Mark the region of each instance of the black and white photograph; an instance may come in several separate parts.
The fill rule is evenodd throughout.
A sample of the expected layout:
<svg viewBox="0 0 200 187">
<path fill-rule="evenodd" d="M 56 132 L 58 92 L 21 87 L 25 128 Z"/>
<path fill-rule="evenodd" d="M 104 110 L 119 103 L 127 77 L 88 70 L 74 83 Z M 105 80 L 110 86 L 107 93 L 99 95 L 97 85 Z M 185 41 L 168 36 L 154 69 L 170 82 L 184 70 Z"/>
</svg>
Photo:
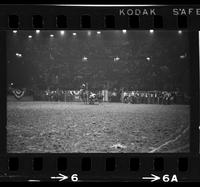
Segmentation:
<svg viewBox="0 0 200 187">
<path fill-rule="evenodd" d="M 190 103 L 191 99 L 190 90 L 190 75 L 189 32 L 182 30 L 127 30 L 13 30 L 7 31 L 7 122 L 6 126 L 7 132 L 7 153 L 14 153 L 190 153 Z"/>
</svg>

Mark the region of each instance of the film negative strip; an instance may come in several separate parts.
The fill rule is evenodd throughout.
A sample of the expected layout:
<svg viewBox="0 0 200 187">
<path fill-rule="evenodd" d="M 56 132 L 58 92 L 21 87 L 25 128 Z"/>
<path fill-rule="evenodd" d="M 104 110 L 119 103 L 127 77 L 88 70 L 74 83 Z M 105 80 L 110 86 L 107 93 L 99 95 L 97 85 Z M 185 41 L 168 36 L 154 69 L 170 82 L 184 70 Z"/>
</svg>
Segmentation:
<svg viewBox="0 0 200 187">
<path fill-rule="evenodd" d="M 0 74 L 1 78 L 0 105 L 1 122 L 0 129 L 0 181 L 18 181 L 37 182 L 41 181 L 64 182 L 120 181 L 141 182 L 200 182 L 199 117 L 199 48 L 200 6 L 196 5 L 187 6 L 179 5 L 61 5 L 48 5 L 0 5 Z"/>
</svg>

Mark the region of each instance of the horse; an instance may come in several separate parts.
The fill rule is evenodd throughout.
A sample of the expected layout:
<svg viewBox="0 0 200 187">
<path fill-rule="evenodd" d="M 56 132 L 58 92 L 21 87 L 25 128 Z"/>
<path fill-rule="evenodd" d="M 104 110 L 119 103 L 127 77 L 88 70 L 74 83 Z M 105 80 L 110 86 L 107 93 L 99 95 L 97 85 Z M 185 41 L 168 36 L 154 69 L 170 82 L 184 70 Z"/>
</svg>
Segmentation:
<svg viewBox="0 0 200 187">
<path fill-rule="evenodd" d="M 89 104 L 96 104 L 94 103 L 98 101 L 97 95 L 95 93 L 89 92 L 89 95 L 88 100 Z"/>
<path fill-rule="evenodd" d="M 100 103 L 103 102 L 103 97 L 104 97 L 100 92 L 96 93 L 93 92 L 85 89 L 83 88 L 81 88 L 79 92 L 79 97 L 81 98 L 81 102 L 82 101 L 86 104 L 94 104 L 96 102 Z"/>
<path fill-rule="evenodd" d="M 86 105 L 88 102 L 88 91 L 83 89 L 81 89 L 79 93 L 81 99 Z"/>
</svg>

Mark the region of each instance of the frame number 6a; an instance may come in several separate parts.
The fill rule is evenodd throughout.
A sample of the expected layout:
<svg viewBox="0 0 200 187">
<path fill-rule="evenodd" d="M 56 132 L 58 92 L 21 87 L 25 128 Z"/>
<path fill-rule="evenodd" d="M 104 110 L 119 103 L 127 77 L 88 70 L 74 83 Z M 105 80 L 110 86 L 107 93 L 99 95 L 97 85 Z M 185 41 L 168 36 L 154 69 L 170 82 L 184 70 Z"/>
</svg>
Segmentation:
<svg viewBox="0 0 200 187">
<path fill-rule="evenodd" d="M 161 177 L 153 174 L 151 174 L 151 176 L 146 177 L 142 177 L 143 180 L 149 180 L 151 182 L 159 181 L 166 182 L 166 183 L 169 182 L 178 182 L 178 179 L 176 174 L 171 174 L 173 175 L 166 174 L 162 176 Z"/>
<path fill-rule="evenodd" d="M 174 174 L 171 176 L 167 174 L 165 174 L 165 176 L 164 174 L 162 178 L 163 182 L 178 182 L 178 179 L 176 175 Z"/>
</svg>

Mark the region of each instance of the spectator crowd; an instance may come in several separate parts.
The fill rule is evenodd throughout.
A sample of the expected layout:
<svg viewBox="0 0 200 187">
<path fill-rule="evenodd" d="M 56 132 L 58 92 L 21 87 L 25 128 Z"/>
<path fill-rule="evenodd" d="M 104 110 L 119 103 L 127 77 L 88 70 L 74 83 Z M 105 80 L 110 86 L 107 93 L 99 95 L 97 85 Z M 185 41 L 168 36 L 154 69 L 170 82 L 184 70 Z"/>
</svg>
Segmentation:
<svg viewBox="0 0 200 187">
<path fill-rule="evenodd" d="M 182 92 L 174 91 L 135 91 L 126 91 L 121 93 L 121 100 L 123 103 L 142 104 L 189 104 L 189 101 L 190 99 L 188 95 Z"/>
</svg>

